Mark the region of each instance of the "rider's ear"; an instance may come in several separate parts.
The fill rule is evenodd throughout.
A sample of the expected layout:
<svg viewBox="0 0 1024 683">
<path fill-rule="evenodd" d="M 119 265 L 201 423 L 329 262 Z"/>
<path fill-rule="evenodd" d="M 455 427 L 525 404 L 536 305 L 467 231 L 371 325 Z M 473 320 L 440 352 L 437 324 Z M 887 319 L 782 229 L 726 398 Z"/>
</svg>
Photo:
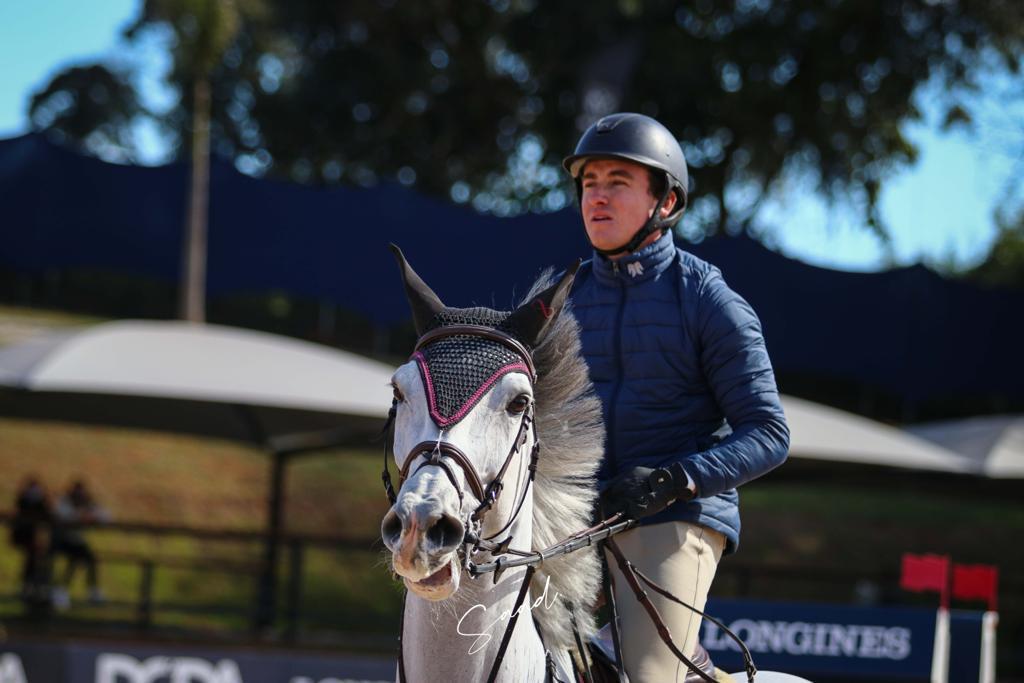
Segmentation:
<svg viewBox="0 0 1024 683">
<path fill-rule="evenodd" d="M 578 260 L 565 271 L 559 282 L 545 290 L 515 310 L 506 322 L 515 331 L 518 338 L 529 346 L 534 347 L 542 340 L 550 326 L 562 310 L 577 271 L 581 262 Z"/>
<path fill-rule="evenodd" d="M 424 282 L 409 265 L 400 249 L 394 244 L 389 244 L 400 267 L 406 293 L 412 312 L 416 331 L 418 335 L 422 335 L 433 320 L 437 313 L 441 312 L 445 307 L 439 298 Z"/>
</svg>

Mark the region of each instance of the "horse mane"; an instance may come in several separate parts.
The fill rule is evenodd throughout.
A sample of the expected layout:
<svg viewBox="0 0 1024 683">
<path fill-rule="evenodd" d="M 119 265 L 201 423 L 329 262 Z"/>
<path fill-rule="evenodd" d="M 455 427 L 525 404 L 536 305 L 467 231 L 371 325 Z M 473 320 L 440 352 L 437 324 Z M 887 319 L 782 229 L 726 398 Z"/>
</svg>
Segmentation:
<svg viewBox="0 0 1024 683">
<path fill-rule="evenodd" d="M 538 379 L 535 385 L 536 427 L 541 449 L 534 487 L 533 542 L 535 548 L 547 547 L 591 525 L 597 495 L 596 474 L 604 453 L 604 429 L 601 404 L 594 391 L 587 366 L 582 356 L 578 324 L 569 300 L 533 353 Z M 595 547 L 588 546 L 571 554 L 549 559 L 539 566 L 531 588 L 531 597 L 535 602 L 549 583 L 547 597 L 561 596 L 550 609 L 539 608 L 532 612 L 548 648 L 576 649 L 571 623 L 572 618 L 585 642 L 596 630 L 593 614 L 593 603 L 601 586 L 601 563 Z M 529 302 L 553 282 L 552 269 L 542 273 L 523 299 Z"/>
</svg>

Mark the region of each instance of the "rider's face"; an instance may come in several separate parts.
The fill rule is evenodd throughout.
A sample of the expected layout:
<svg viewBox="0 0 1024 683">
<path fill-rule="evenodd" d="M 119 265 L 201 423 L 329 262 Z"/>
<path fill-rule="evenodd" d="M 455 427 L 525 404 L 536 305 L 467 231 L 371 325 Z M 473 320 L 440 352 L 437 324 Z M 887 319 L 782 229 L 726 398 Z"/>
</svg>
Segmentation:
<svg viewBox="0 0 1024 683">
<path fill-rule="evenodd" d="M 629 161 L 614 159 L 597 159 L 586 163 L 582 176 L 582 194 L 581 209 L 586 230 L 591 244 L 600 249 L 612 249 L 627 242 L 653 213 L 658 199 L 651 194 L 649 173 L 646 167 Z M 675 197 L 673 193 L 662 208 L 663 215 L 667 215 L 675 204 Z M 655 240 L 661 232 L 655 232 L 644 244 Z"/>
</svg>

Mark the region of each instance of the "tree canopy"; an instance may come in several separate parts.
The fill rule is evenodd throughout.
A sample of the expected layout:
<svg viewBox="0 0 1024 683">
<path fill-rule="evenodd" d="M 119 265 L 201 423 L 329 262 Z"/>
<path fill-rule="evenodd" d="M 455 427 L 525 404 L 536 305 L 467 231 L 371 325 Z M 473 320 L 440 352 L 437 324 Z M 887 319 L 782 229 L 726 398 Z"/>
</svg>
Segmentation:
<svg viewBox="0 0 1024 683">
<path fill-rule="evenodd" d="M 1011 218 L 996 213 L 997 234 L 988 253 L 982 262 L 962 275 L 968 280 L 994 287 L 1024 289 L 1024 209 Z"/>
<path fill-rule="evenodd" d="M 111 150 L 110 156 L 119 160 L 129 160 L 134 146 L 131 127 L 134 119 L 143 112 L 136 93 L 123 75 L 99 64 L 80 67 L 72 67 L 55 76 L 45 88 L 33 96 L 30 103 L 30 121 L 34 129 L 52 131 L 91 150 L 104 149 Z"/>
<path fill-rule="evenodd" d="M 238 29 L 211 68 L 213 149 L 244 171 L 310 182 L 371 184 L 390 179 L 494 213 L 556 209 L 574 201 L 559 165 L 585 127 L 604 114 L 625 109 L 654 115 L 679 136 L 691 168 L 691 212 L 704 232 L 744 230 L 765 197 L 791 177 L 810 178 L 825 196 L 855 205 L 870 226 L 884 233 L 876 208 L 881 183 L 893 167 L 914 161 L 916 149 L 902 134 L 902 124 L 921 116 L 914 94 L 926 83 L 942 82 L 938 103 L 950 123 L 972 123 L 964 98 L 987 68 L 1019 71 L 1024 43 L 1024 4 L 1016 0 L 879 0 L 697 0 L 693 2 L 603 0 L 587 3 L 526 0 L 432 0 L 404 4 L 393 0 L 353 0 L 343 3 L 269 1 L 239 4 Z M 31 119 L 39 129 L 56 129 L 88 146 L 95 131 L 121 131 L 139 116 L 156 117 L 180 155 L 188 154 L 195 58 L 186 48 L 207 19 L 191 3 L 148 0 L 126 35 L 135 42 L 154 30 L 166 33 L 173 64 L 166 79 L 181 95 L 168 111 L 149 112 L 114 85 L 132 82 L 100 66 L 93 67 L 97 79 L 113 79 L 101 117 L 92 83 L 80 69 L 58 75 L 32 102 Z M 106 136 L 131 151 L 128 137 L 106 132 Z M 59 97 L 61 116 L 45 115 Z"/>
</svg>

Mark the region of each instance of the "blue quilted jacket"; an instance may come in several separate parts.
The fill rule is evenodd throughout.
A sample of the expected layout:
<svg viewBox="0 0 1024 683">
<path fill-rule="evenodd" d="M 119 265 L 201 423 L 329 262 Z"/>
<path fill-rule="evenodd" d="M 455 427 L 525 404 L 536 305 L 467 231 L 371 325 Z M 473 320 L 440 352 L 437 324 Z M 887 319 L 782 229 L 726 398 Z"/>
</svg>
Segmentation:
<svg viewBox="0 0 1024 683">
<path fill-rule="evenodd" d="M 580 268 L 572 292 L 573 309 L 581 327 L 582 347 L 594 384 L 603 404 L 607 444 L 600 474 L 602 486 L 618 474 L 637 465 L 660 467 L 679 460 L 697 486 L 698 499 L 678 503 L 643 521 L 648 524 L 677 520 L 700 523 L 726 535 L 728 553 L 737 549 L 740 527 L 737 487 L 782 464 L 788 452 L 789 434 L 759 321 L 751 307 L 725 284 L 719 269 L 674 246 L 670 232 L 646 248 L 613 262 L 597 254 Z"/>
</svg>

